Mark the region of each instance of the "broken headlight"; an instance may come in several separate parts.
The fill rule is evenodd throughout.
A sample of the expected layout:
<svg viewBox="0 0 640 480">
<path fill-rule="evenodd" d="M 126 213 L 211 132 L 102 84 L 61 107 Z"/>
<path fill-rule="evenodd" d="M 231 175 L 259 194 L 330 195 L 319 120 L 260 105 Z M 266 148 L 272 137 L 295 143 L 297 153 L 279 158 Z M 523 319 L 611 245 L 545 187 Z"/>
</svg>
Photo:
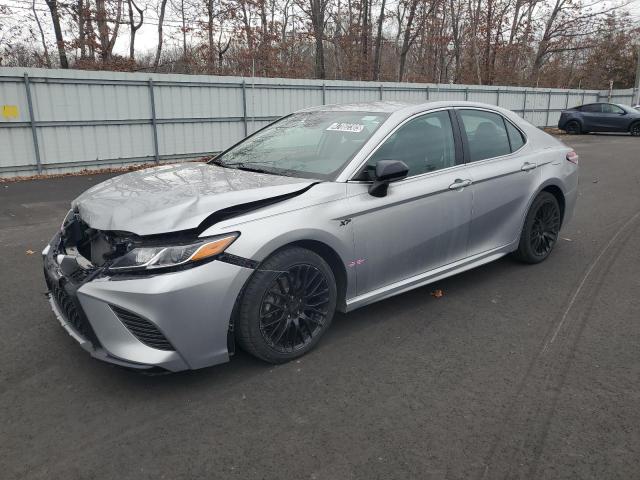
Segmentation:
<svg viewBox="0 0 640 480">
<path fill-rule="evenodd" d="M 234 233 L 201 239 L 189 244 L 168 246 L 160 246 L 136 247 L 114 260 L 109 269 L 113 271 L 146 270 L 175 267 L 210 259 L 222 253 L 240 234 L 234 231 Z"/>
</svg>

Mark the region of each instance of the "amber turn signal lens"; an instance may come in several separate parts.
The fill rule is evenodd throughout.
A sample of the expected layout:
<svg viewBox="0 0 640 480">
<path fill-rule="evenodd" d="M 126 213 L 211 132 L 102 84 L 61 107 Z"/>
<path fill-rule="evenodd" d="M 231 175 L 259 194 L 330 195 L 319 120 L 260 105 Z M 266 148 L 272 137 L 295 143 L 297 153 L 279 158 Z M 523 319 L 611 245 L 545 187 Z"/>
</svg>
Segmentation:
<svg viewBox="0 0 640 480">
<path fill-rule="evenodd" d="M 196 261 L 208 258 L 212 256 L 217 255 L 223 252 L 237 237 L 236 235 L 225 237 L 205 244 L 198 248 L 198 250 L 194 253 L 190 259 L 192 261 Z"/>
</svg>

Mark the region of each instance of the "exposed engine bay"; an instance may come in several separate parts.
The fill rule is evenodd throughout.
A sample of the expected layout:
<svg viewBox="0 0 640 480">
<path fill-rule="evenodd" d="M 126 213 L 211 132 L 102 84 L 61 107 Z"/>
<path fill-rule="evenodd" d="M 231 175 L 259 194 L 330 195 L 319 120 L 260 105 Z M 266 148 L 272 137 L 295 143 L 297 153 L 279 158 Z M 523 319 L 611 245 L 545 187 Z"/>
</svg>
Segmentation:
<svg viewBox="0 0 640 480">
<path fill-rule="evenodd" d="M 71 210 L 62 224 L 60 242 L 58 252 L 77 257 L 78 263 L 81 268 L 88 269 L 99 267 L 107 267 L 116 259 L 124 255 L 133 249 L 140 246 L 147 246 L 187 243 L 198 237 L 193 232 L 179 232 L 168 234 L 142 237 L 129 232 L 109 231 L 103 231 L 92 228 L 81 219 L 79 213 Z"/>
</svg>

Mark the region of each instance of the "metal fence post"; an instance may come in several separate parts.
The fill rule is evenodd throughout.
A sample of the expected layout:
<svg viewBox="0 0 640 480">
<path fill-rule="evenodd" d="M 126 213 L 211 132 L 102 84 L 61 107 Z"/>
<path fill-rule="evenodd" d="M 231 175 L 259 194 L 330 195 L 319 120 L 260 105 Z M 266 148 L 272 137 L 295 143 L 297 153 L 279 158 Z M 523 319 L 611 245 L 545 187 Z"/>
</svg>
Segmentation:
<svg viewBox="0 0 640 480">
<path fill-rule="evenodd" d="M 522 114 L 522 118 L 525 119 L 526 119 L 526 113 L 527 95 L 527 91 L 525 88 L 524 93 L 523 105 Z"/>
<path fill-rule="evenodd" d="M 242 82 L 242 106 L 243 116 L 244 134 L 245 138 L 248 134 L 247 113 L 247 109 L 246 88 L 246 83 L 244 79 Z"/>
<path fill-rule="evenodd" d="M 500 88 L 497 88 L 497 93 L 496 106 L 500 107 L 500 95 L 501 93 Z"/>
<path fill-rule="evenodd" d="M 155 104 L 155 97 L 154 92 L 153 79 L 150 78 L 148 81 L 149 91 L 150 96 L 151 116 L 153 140 L 155 163 L 159 165 L 159 150 L 158 143 L 157 122 Z"/>
<path fill-rule="evenodd" d="M 324 81 L 322 84 L 322 105 L 326 105 L 326 85 Z"/>
<path fill-rule="evenodd" d="M 36 161 L 36 165 L 38 174 L 42 174 L 42 169 L 36 126 L 36 120 L 35 120 L 30 87 L 29 78 L 27 72 L 24 75 L 24 81 L 26 92 L 30 123 L 32 135 Z"/>
<path fill-rule="evenodd" d="M 382 101 L 383 99 L 383 86 L 384 85 L 380 84 L 379 89 L 379 100 Z"/>
<path fill-rule="evenodd" d="M 427 101 L 431 98 L 429 98 L 430 93 L 429 91 L 429 87 L 427 85 L 426 90 L 426 99 Z"/>
<path fill-rule="evenodd" d="M 545 126 L 549 126 L 549 120 L 551 104 L 551 100 L 552 94 L 551 90 L 549 90 L 548 95 L 547 108 L 546 113 Z"/>
<path fill-rule="evenodd" d="M 587 91 L 583 90 L 582 97 L 582 102 L 583 106 L 585 102 L 585 96 L 586 92 Z"/>
<path fill-rule="evenodd" d="M 468 101 L 469 94 L 469 90 L 467 86 L 465 89 L 465 101 Z"/>
</svg>

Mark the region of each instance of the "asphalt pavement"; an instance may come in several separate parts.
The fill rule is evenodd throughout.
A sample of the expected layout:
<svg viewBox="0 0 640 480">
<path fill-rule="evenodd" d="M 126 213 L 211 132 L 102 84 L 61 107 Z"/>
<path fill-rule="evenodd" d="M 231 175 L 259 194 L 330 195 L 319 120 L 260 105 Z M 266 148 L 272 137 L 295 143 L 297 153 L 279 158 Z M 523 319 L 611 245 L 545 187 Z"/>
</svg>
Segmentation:
<svg viewBox="0 0 640 480">
<path fill-rule="evenodd" d="M 302 359 L 276 368 L 239 352 L 230 363 L 197 371 L 150 377 L 98 362 L 87 355 L 59 326 L 47 304 L 39 252 L 57 227 L 72 197 L 108 176 L 84 176 L 0 184 L 0 479 L 315 479 L 319 480 L 374 479 L 640 479 L 640 148 L 640 139 L 626 136 L 590 135 L 562 138 L 580 154 L 580 192 L 574 219 L 561 231 L 561 241 L 546 263 L 525 266 L 508 258 L 338 317 L 318 347 Z M 430 294 L 437 288 L 445 293 L 440 299 Z"/>
</svg>

